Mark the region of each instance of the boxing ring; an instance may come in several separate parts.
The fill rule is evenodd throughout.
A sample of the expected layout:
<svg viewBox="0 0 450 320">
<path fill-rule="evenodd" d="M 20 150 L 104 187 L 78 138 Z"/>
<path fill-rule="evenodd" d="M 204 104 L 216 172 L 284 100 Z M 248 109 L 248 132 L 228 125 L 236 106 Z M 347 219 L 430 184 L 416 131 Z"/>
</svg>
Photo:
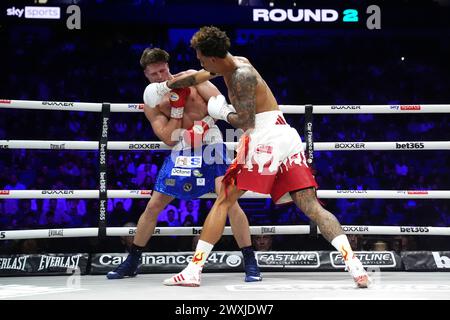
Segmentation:
<svg viewBox="0 0 450 320">
<path fill-rule="evenodd" d="M 83 275 L 30 277 L 0 277 L 0 299 L 110 299 L 173 299 L 186 300 L 223 299 L 246 300 L 251 296 L 254 300 L 266 299 L 283 300 L 312 299 L 450 299 L 450 274 L 445 272 L 418 273 L 412 272 L 374 272 L 375 284 L 367 290 L 355 290 L 349 275 L 343 272 L 266 272 L 262 270 L 264 282 L 246 284 L 239 273 L 204 273 L 201 288 L 182 288 L 164 287 L 161 283 L 168 274 L 141 274 L 136 278 L 107 282 L 105 275 Z M 99 161 L 98 190 L 0 190 L 0 199 L 99 199 L 98 227 L 20 230 L 0 230 L 0 240 L 52 238 L 107 237 L 128 236 L 135 233 L 135 228 L 117 227 L 107 227 L 106 204 L 108 199 L 119 198 L 147 199 L 151 197 L 152 190 L 107 190 L 107 151 L 112 150 L 170 150 L 170 147 L 159 141 L 108 141 L 110 112 L 143 112 L 143 104 L 124 104 L 4 100 L 0 100 L 0 108 L 97 112 L 101 112 L 101 131 L 98 141 L 25 140 L 0 140 L 0 148 L 6 149 L 83 150 L 99 150 Z M 284 113 L 305 114 L 304 148 L 309 164 L 313 165 L 314 151 L 341 151 L 400 150 L 405 151 L 450 150 L 450 141 L 341 142 L 313 142 L 313 114 L 360 114 L 450 113 L 450 105 L 323 105 L 317 106 L 305 105 L 280 105 Z M 329 199 L 450 199 L 450 190 L 317 190 L 318 198 Z M 375 235 L 431 235 L 450 236 L 450 227 L 416 226 L 360 226 L 342 225 L 346 234 Z M 321 233 L 316 226 L 311 222 L 310 225 L 280 225 L 250 226 L 251 234 L 294 235 Z M 200 233 L 202 227 L 157 227 L 154 236 L 192 236 Z M 247 191 L 242 198 L 255 199 L 264 199 L 268 196 Z M 230 149 L 236 148 L 237 142 L 225 142 Z M 223 235 L 231 235 L 231 227 L 226 227 Z M 201 198 L 215 198 L 215 194 L 207 194 Z"/>
</svg>

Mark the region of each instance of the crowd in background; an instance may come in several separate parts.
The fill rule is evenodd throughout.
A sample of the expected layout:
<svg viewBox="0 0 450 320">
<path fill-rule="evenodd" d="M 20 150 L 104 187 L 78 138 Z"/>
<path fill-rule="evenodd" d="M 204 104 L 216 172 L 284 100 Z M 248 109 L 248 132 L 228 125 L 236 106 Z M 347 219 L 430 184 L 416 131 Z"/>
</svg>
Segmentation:
<svg viewBox="0 0 450 320">
<path fill-rule="evenodd" d="M 228 30 L 232 40 L 231 53 L 248 57 L 270 86 L 280 104 L 434 104 L 450 102 L 450 69 L 446 61 L 450 55 L 450 43 L 437 34 L 401 34 L 375 35 L 315 31 L 315 36 L 288 31 L 237 30 Z M 146 82 L 138 63 L 141 52 L 146 46 L 156 46 L 167 49 L 171 55 L 170 65 L 172 73 L 188 69 L 200 69 L 199 64 L 184 32 L 175 40 L 164 33 L 137 33 L 132 30 L 99 30 L 89 34 L 70 34 L 39 28 L 16 28 L 7 35 L 9 44 L 2 54 L 0 65 L 3 75 L 0 79 L 0 98 L 23 100 L 140 103 Z M 314 164 L 320 189 L 391 190 L 450 190 L 450 154 L 445 151 L 404 151 L 316 151 Z M 98 151 L 0 149 L 0 190 L 98 189 Z M 449 141 L 448 114 L 405 114 L 316 115 L 314 121 L 314 138 L 315 142 L 367 141 Z M 343 225 L 373 225 L 450 226 L 450 214 L 447 200 L 321 199 L 328 210 L 333 211 Z M 100 114 L 88 112 L 46 111 L 0 109 L 0 140 L 98 140 L 100 129 Z M 90 199 L 0 199 L 0 230 L 85 227 L 98 225 L 98 201 Z M 158 170 L 169 151 L 109 151 L 107 160 L 108 172 L 108 189 L 126 190 L 153 189 Z M 241 199 L 241 204 L 252 225 L 309 224 L 307 217 L 294 206 L 276 206 L 269 200 Z M 175 201 L 160 215 L 158 226 L 201 226 L 213 202 L 205 200 Z M 109 140 L 158 141 L 143 113 L 112 113 Z M 136 223 L 146 205 L 147 199 L 108 199 L 107 216 L 108 226 L 121 226 L 127 223 Z M 304 115 L 286 114 L 287 123 L 297 128 L 303 138 Z M 155 247 L 161 252 L 173 238 L 168 237 Z M 418 43 L 432 52 L 432 56 L 416 49 Z M 213 81 L 225 94 L 223 80 Z M 179 240 L 175 240 L 178 248 L 184 247 Z M 228 125 L 221 123 L 221 129 L 230 129 Z"/>
</svg>

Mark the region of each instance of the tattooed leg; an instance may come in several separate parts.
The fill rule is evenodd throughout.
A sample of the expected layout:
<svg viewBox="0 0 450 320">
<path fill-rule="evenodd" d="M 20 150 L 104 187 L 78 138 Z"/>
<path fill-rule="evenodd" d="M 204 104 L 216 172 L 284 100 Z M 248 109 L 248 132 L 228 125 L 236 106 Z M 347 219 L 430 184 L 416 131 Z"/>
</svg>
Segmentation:
<svg viewBox="0 0 450 320">
<path fill-rule="evenodd" d="M 344 233 L 340 224 L 336 217 L 330 212 L 323 208 L 317 200 L 316 195 L 314 188 L 305 189 L 296 191 L 290 193 L 294 201 L 298 208 L 304 212 L 310 219 L 316 223 L 325 239 L 330 242 L 336 237 Z"/>
</svg>

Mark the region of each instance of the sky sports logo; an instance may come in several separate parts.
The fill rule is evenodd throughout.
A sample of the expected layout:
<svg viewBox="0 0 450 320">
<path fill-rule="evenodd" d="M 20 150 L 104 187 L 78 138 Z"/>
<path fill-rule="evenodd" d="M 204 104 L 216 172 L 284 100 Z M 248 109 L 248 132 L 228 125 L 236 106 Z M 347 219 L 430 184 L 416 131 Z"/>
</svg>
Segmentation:
<svg viewBox="0 0 450 320">
<path fill-rule="evenodd" d="M 33 6 L 27 6 L 23 9 L 14 7 L 7 9 L 7 16 L 18 17 L 20 18 L 24 16 L 25 19 L 60 19 L 61 17 L 60 7 L 55 7 Z"/>
</svg>

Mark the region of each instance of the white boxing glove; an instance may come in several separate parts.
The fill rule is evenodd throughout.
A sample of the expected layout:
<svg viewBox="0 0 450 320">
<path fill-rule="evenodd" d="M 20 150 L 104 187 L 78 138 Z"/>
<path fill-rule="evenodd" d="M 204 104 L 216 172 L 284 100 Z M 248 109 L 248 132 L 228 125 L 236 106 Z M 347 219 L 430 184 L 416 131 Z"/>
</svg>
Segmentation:
<svg viewBox="0 0 450 320">
<path fill-rule="evenodd" d="M 227 104 L 225 97 L 223 95 L 219 95 L 217 96 L 213 96 L 209 99 L 208 104 L 208 114 L 212 117 L 216 119 L 224 120 L 224 121 L 228 122 L 227 118 L 229 114 L 236 111 L 233 106 Z"/>
<path fill-rule="evenodd" d="M 165 82 L 157 83 L 152 83 L 148 85 L 145 89 L 143 96 L 144 103 L 151 108 L 153 108 L 157 106 L 161 102 L 165 95 L 171 91 L 171 90 L 167 85 L 167 81 L 163 81 Z"/>
</svg>

